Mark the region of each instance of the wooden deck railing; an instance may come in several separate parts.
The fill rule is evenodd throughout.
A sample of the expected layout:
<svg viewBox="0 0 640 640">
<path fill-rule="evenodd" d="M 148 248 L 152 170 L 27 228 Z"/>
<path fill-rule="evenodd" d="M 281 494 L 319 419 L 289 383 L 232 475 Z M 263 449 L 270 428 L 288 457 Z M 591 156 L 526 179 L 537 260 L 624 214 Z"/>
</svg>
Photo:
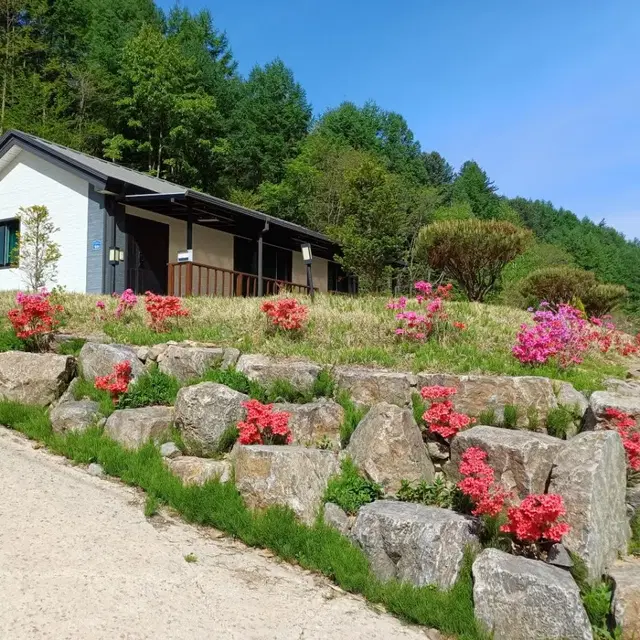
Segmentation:
<svg viewBox="0 0 640 640">
<path fill-rule="evenodd" d="M 168 294 L 176 296 L 224 296 L 228 297 L 241 296 L 258 296 L 258 276 L 241 272 L 225 269 L 195 262 L 184 262 L 182 263 L 169 263 L 168 268 Z M 263 296 L 274 295 L 282 291 L 289 291 L 306 294 L 309 290 L 308 286 L 270 278 L 263 277 Z"/>
</svg>

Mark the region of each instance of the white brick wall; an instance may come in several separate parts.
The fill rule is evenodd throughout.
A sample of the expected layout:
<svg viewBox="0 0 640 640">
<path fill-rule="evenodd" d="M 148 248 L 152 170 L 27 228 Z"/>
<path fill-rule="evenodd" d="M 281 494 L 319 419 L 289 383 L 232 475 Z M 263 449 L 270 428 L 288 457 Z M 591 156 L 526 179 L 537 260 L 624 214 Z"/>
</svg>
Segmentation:
<svg viewBox="0 0 640 640">
<path fill-rule="evenodd" d="M 62 255 L 58 265 L 58 276 L 56 284 L 64 286 L 70 291 L 86 292 L 88 201 L 88 183 L 69 172 L 28 152 L 22 151 L 0 174 L 0 221 L 14 218 L 21 206 L 47 205 L 54 224 L 60 228 L 54 239 L 59 243 Z M 0 290 L 24 288 L 22 276 L 19 269 L 0 269 Z"/>
</svg>

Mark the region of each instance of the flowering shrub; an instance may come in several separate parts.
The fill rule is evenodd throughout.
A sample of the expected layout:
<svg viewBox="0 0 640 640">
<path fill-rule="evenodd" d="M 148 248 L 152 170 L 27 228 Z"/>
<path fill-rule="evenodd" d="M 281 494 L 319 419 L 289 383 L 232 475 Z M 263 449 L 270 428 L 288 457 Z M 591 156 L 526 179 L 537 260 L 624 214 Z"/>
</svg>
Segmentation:
<svg viewBox="0 0 640 640">
<path fill-rule="evenodd" d="M 640 350 L 640 334 L 633 338 L 616 329 L 615 325 L 612 321 L 610 316 L 604 316 L 600 318 L 594 317 L 590 318 L 590 322 L 593 328 L 590 338 L 598 347 L 602 353 L 607 353 L 611 350 L 615 350 L 619 355 L 626 356 L 636 355 Z"/>
<path fill-rule="evenodd" d="M 479 447 L 470 447 L 463 453 L 459 470 L 464 477 L 457 485 L 464 495 L 468 496 L 474 504 L 473 515 L 479 516 L 484 515 L 495 517 L 502 512 L 505 502 L 510 495 L 499 487 L 494 480 L 494 469 L 486 463 L 487 453 Z"/>
<path fill-rule="evenodd" d="M 239 443 L 244 444 L 290 444 L 292 437 L 291 432 L 288 426 L 289 413 L 273 411 L 273 404 L 263 404 L 256 400 L 249 400 L 242 404 L 247 410 L 246 420 L 238 423 L 239 437 Z"/>
<path fill-rule="evenodd" d="M 293 298 L 285 298 L 274 301 L 265 301 L 261 306 L 261 311 L 266 314 L 274 328 L 289 331 L 297 331 L 301 330 L 308 316 L 308 308 Z"/>
<path fill-rule="evenodd" d="M 120 319 L 124 316 L 136 306 L 138 299 L 131 288 L 124 291 L 119 298 L 117 308 L 116 306 L 115 315 L 116 319 Z M 103 307 L 104 310 L 104 303 L 102 303 Z"/>
<path fill-rule="evenodd" d="M 449 439 L 456 435 L 459 431 L 476 422 L 474 419 L 465 414 L 454 412 L 452 401 L 448 400 L 449 396 L 454 395 L 457 391 L 454 387 L 435 386 L 421 388 L 421 398 L 431 401 L 431 406 L 422 416 L 429 431 L 438 435 L 445 439 Z"/>
<path fill-rule="evenodd" d="M 96 376 L 94 384 L 96 389 L 104 390 L 109 392 L 115 405 L 118 401 L 119 397 L 127 391 L 131 378 L 132 369 L 130 361 L 122 361 L 114 365 L 112 373 L 105 376 Z"/>
<path fill-rule="evenodd" d="M 640 471 L 640 432 L 631 430 L 636 428 L 636 422 L 633 416 L 615 408 L 607 408 L 605 411 L 605 417 L 609 422 L 610 427 L 615 428 L 621 437 L 627 456 L 628 464 L 631 470 L 636 471 Z"/>
<path fill-rule="evenodd" d="M 566 523 L 558 523 L 557 519 L 566 513 L 562 497 L 556 494 L 546 494 L 540 495 L 530 494 L 519 505 L 508 509 L 508 522 L 501 526 L 501 531 L 512 534 L 516 539 L 523 543 L 560 542 L 563 536 L 570 532 L 570 526 Z"/>
<path fill-rule="evenodd" d="M 444 326 L 449 317 L 444 308 L 444 301 L 450 298 L 452 284 L 441 285 L 434 289 L 433 284 L 419 280 L 413 285 L 418 292 L 414 300 L 425 309 L 423 313 L 406 309 L 409 300 L 404 296 L 396 300 L 392 300 L 387 304 L 387 308 L 398 312 L 395 317 L 399 324 L 395 331 L 396 335 L 407 339 L 421 342 L 427 339 L 438 329 Z"/>
<path fill-rule="evenodd" d="M 149 324 L 154 331 L 161 332 L 168 331 L 168 321 L 170 318 L 185 317 L 189 315 L 189 311 L 182 308 L 182 303 L 180 298 L 173 296 L 164 296 L 147 291 L 145 294 L 145 307 L 150 317 Z"/>
<path fill-rule="evenodd" d="M 39 293 L 27 294 L 19 291 L 16 296 L 16 303 L 19 307 L 10 310 L 7 315 L 15 331 L 17 337 L 32 343 L 37 350 L 44 350 L 49 342 L 51 332 L 59 325 L 60 321 L 58 317 L 64 310 L 61 305 L 52 304 L 49 298 L 50 294 L 43 288 Z"/>
</svg>

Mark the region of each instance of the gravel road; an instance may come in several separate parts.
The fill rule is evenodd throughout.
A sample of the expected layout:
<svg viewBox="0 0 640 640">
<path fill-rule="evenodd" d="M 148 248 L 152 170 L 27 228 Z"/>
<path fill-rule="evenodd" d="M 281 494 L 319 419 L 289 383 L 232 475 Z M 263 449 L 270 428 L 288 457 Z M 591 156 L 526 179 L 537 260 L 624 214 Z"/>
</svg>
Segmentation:
<svg viewBox="0 0 640 640">
<path fill-rule="evenodd" d="M 369 607 L 362 599 L 344 593 L 322 578 L 280 562 L 266 552 L 249 549 L 210 530 L 201 530 L 164 515 L 144 518 L 142 493 L 115 482 L 90 476 L 87 472 L 43 451 L 16 434 L 0 426 L 0 640 L 124 640 L 275 639 L 424 640 L 434 636 Z M 198 562 L 187 563 L 184 556 L 195 553 Z"/>
</svg>

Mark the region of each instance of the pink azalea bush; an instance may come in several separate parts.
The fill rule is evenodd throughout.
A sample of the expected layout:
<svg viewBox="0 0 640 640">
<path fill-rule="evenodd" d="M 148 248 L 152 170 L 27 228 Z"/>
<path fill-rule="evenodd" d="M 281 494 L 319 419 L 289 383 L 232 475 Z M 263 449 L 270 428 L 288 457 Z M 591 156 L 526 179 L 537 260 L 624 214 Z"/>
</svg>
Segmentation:
<svg viewBox="0 0 640 640">
<path fill-rule="evenodd" d="M 447 387 L 436 385 L 428 387 L 421 388 L 421 397 L 431 403 L 430 407 L 424 413 L 422 417 L 429 431 L 440 436 L 446 440 L 448 440 L 455 436 L 458 432 L 475 423 L 475 419 L 470 417 L 466 414 L 455 412 L 453 408 L 453 403 L 448 398 L 458 392 L 454 387 Z"/>
<path fill-rule="evenodd" d="M 125 316 L 137 306 L 138 299 L 131 288 L 124 291 L 120 296 L 118 300 L 118 304 L 115 311 L 115 318 L 119 320 Z"/>
</svg>

